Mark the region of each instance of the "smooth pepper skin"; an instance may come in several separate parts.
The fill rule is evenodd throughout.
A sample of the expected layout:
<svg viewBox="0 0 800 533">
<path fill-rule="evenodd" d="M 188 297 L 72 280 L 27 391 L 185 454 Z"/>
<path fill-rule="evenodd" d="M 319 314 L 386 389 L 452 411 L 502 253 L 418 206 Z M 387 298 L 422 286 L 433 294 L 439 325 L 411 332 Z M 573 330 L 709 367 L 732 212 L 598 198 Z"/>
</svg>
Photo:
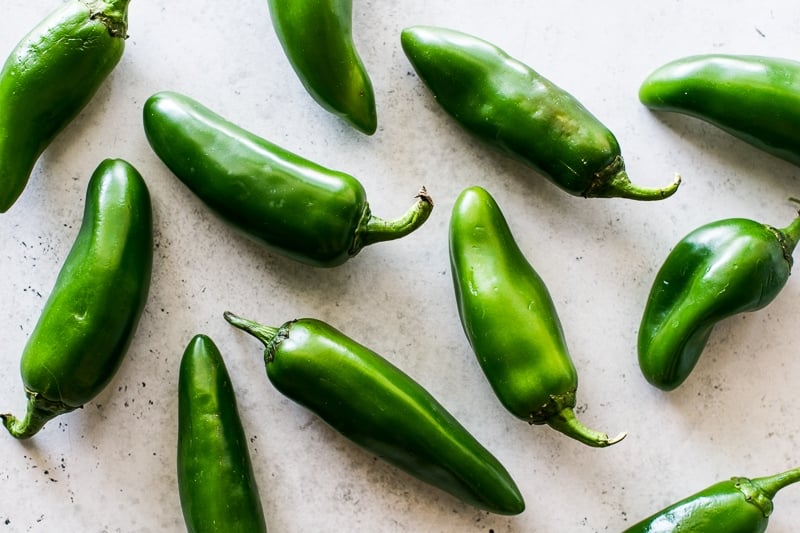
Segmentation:
<svg viewBox="0 0 800 533">
<path fill-rule="evenodd" d="M 229 313 L 224 313 L 228 322 L 258 338 L 266 347 L 264 354 L 268 379 L 284 395 L 315 413 L 336 430 L 355 443 L 408 473 L 476 507 L 499 514 L 514 515 L 524 511 L 523 499 L 515 483 L 500 462 L 485 448 L 429 393 L 415 381 L 381 356 L 346 336 L 326 323 L 312 319 L 300 319 L 288 322 L 279 328 L 264 326 Z"/>
<path fill-rule="evenodd" d="M 128 0 L 69 0 L 41 22 L 26 36 L 22 39 L 8 57 L 0 73 L 0 213 L 7 211 L 23 192 L 38 158 L 55 137 L 89 102 L 100 86 L 122 57 L 126 35 Z"/>
<path fill-rule="evenodd" d="M 607 435 L 587 428 L 578 421 L 574 413 L 578 376 L 568 351 L 561 324 L 551 297 L 543 281 L 520 250 L 500 209 L 493 197 L 484 188 L 472 187 L 464 190 L 454 203 L 449 230 L 450 263 L 459 315 L 465 332 L 484 373 L 498 398 L 508 411 L 531 424 L 546 424 L 589 446 L 604 447 L 620 441 L 625 435 L 610 439 Z"/>
<path fill-rule="evenodd" d="M 695 366 L 715 325 L 721 320 L 734 314 L 762 309 L 774 299 L 788 280 L 793 262 L 792 253 L 800 236 L 800 216 L 786 228 L 779 229 L 748 219 L 736 218 L 717 221 L 703 226 L 691 232 L 673 248 L 656 275 L 645 306 L 638 337 L 638 353 L 640 369 L 647 380 L 656 387 L 668 391 L 681 385 Z"/>
<path fill-rule="evenodd" d="M 329 267 L 341 265 L 365 246 L 377 242 L 400 238 L 414 231 L 426 221 L 434 204 L 423 186 L 415 203 L 400 219 L 388 221 L 371 214 L 363 186 L 353 176 L 325 168 L 279 147 L 231 123 L 189 97 L 171 92 L 159 92 L 150 97 L 144 105 L 144 129 L 151 147 L 173 173 L 212 210 L 238 230 L 276 252 L 312 266 Z"/>
<path fill-rule="evenodd" d="M 773 507 L 772 499 L 779 490 L 800 480 L 800 469 L 795 469 L 777 475 L 752 479 L 737 477 L 717 483 L 658 512 L 625 530 L 623 533 L 762 533 L 766 530 Z"/>
<path fill-rule="evenodd" d="M 361 132 L 370 135 L 376 131 L 377 121 L 375 98 L 371 81 L 353 42 L 352 33 L 352 0 L 268 0 L 273 26 L 286 55 L 299 78 L 308 92 L 322 107 L 345 120 Z"/>
<path fill-rule="evenodd" d="M 31 438 L 52 418 L 80 407 L 100 393 L 117 371 L 132 339 L 149 292 L 153 251 L 153 228 L 150 196 L 144 180 L 135 168 L 125 161 L 107 159 L 99 165 L 89 180 L 82 224 L 38 321 L 26 344 L 21 359 L 21 375 L 28 401 L 26 416 L 20 419 L 8 414 L 0 415 L 5 426 L 14 437 Z"/>
<path fill-rule="evenodd" d="M 401 46 L 420 78 L 431 91 L 437 103 L 466 129 L 490 145 L 532 167 L 566 192 L 576 196 L 591 197 L 619 197 L 638 200 L 659 200 L 670 196 L 677 190 L 680 179 L 661 189 L 645 189 L 632 184 L 625 170 L 619 145 L 614 135 L 574 97 L 494 45 L 471 35 L 438 27 L 416 26 L 402 30 Z"/>
<path fill-rule="evenodd" d="M 639 90 L 640 101 L 651 110 L 682 113 L 708 122 L 762 150 L 800 166 L 800 132 L 796 126 L 800 121 L 800 62 L 772 57 L 710 54 L 681 58 L 660 67 L 645 79 Z"/>
<path fill-rule="evenodd" d="M 180 500 L 187 529 L 191 533 L 265 533 L 267 529 L 245 435 L 239 415 L 233 386 L 222 356 L 213 341 L 205 335 L 196 335 L 188 344 L 181 359 L 178 389 L 179 416 L 178 420 L 177 471 Z"/>
</svg>

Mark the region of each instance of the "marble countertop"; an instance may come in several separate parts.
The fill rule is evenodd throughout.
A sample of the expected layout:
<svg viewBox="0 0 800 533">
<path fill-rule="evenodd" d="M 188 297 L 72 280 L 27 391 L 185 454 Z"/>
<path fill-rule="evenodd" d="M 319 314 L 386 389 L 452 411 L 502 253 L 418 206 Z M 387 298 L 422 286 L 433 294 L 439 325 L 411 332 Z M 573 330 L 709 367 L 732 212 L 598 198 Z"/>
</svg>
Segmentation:
<svg viewBox="0 0 800 533">
<path fill-rule="evenodd" d="M 312 102 L 289 66 L 271 27 L 266 1 L 246 0 L 224 4 L 202 0 L 131 2 L 126 55 L 92 102 L 42 156 L 21 199 L 0 220 L 0 339 L 0 411 L 22 412 L 25 404 L 18 359 L 79 228 L 87 179 L 102 159 L 121 156 L 138 168 L 148 183 L 154 204 L 155 250 L 153 280 L 148 303 L 127 357 L 110 385 L 91 404 L 50 422 L 40 434 L 25 443 L 0 434 L 0 531 L 167 532 L 184 530 L 176 483 L 177 379 L 180 356 L 194 333 L 209 334 L 223 353 L 233 382 L 270 531 L 427 532 L 618 532 L 662 507 L 724 478 L 773 474 L 798 465 L 800 333 L 796 323 L 800 285 L 793 276 L 776 300 L 762 311 L 734 317 L 718 324 L 698 365 L 684 386 L 668 394 L 655 389 L 642 378 L 636 359 L 636 333 L 652 279 L 670 248 L 691 229 L 720 218 L 747 217 L 780 227 L 796 214 L 787 197 L 800 195 L 799 170 L 695 119 L 651 113 L 637 101 L 638 85 L 653 68 L 684 55 L 713 52 L 797 57 L 800 14 L 790 1 L 537 2 L 513 0 L 492 4 L 475 0 L 380 2 L 354 2 L 355 40 L 376 89 L 379 123 L 375 136 L 363 136 Z M 437 204 L 428 223 L 407 238 L 368 247 L 347 264 L 330 270 L 307 267 L 264 250 L 216 219 L 166 168 L 148 147 L 142 128 L 141 107 L 148 96 L 164 88 L 185 93 L 251 131 L 320 164 L 352 174 L 364 183 L 373 211 L 389 218 L 401 214 L 421 184 L 426 186 Z M 421 383 L 507 466 L 527 502 L 526 512 L 505 518 L 476 510 L 390 466 L 345 440 L 312 414 L 280 395 L 266 379 L 260 344 L 221 319 L 226 309 L 274 326 L 302 315 L 323 319 L 383 355 Z M 414 73 L 399 45 L 400 30 L 413 24 L 447 25 L 493 42 L 576 96 L 617 135 L 633 181 L 659 187 L 679 171 L 684 183 L 673 198 L 654 203 L 570 197 L 524 166 L 493 152 L 465 133 L 440 109 Z M 448 261 L 447 230 L 452 204 L 461 190 L 473 184 L 488 188 L 501 206 L 521 247 L 551 290 L 579 376 L 578 411 L 585 424 L 612 434 L 628 430 L 627 439 L 608 449 L 590 449 L 545 427 L 527 425 L 504 411 L 482 375 L 458 321 Z M 59 2 L 7 0 L 0 23 L 0 51 L 7 51 Z M 789 487 L 777 496 L 769 533 L 790 533 L 800 524 L 800 487 Z"/>
</svg>

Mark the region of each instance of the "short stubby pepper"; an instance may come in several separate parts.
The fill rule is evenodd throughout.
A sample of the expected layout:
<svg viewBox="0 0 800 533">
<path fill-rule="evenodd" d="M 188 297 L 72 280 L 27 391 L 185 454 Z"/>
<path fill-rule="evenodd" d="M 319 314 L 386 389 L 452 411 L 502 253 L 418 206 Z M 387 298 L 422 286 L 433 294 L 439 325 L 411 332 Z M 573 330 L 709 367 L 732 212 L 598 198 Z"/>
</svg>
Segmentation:
<svg viewBox="0 0 800 533">
<path fill-rule="evenodd" d="M 0 213 L 7 211 L 23 192 L 38 158 L 55 137 L 89 102 L 103 82 L 121 59 L 127 34 L 127 13 L 129 0 L 69 0 L 41 22 L 19 42 L 6 61 L 0 73 Z"/>
<path fill-rule="evenodd" d="M 52 418 L 83 406 L 103 390 L 119 368 L 135 332 L 149 292 L 153 254 L 153 228 L 150 196 L 144 180 L 135 168 L 123 160 L 105 160 L 97 168 L 89 181 L 82 224 L 77 236 L 21 357 L 21 375 L 28 401 L 26 416 L 20 419 L 8 414 L 0 415 L 7 430 L 16 438 L 29 438 L 35 434 Z"/>
<path fill-rule="evenodd" d="M 471 35 L 438 27 L 414 26 L 402 31 L 401 40 L 404 51 L 419 76 L 431 91 L 437 103 L 467 130 L 490 145 L 533 168 L 563 190 L 575 196 L 592 197 L 619 197 L 638 200 L 658 200 L 671 196 L 679 187 L 680 177 L 664 188 L 648 189 L 632 184 L 626 172 L 618 141 L 612 133 L 574 97 L 494 45 Z"/>
<path fill-rule="evenodd" d="M 499 207 L 492 196 L 481 187 L 471 187 L 461 192 L 454 205 L 450 225 L 450 260 L 458 312 L 465 332 L 484 373 L 500 401 L 509 412 L 532 424 L 545 424 L 589 446 L 606 447 L 623 439 L 624 433 L 614 438 L 586 427 L 574 415 L 578 379 L 577 372 L 568 351 L 562 327 L 551 297 L 543 281 L 521 252 Z"/>
<path fill-rule="evenodd" d="M 779 490 L 800 480 L 800 469 L 794 469 L 777 475 L 752 479 L 736 477 L 715 484 L 660 511 L 625 530 L 623 533 L 763 533 L 767 528 L 769 517 L 773 511 L 773 499 Z"/>
<path fill-rule="evenodd" d="M 267 532 L 264 515 L 243 427 L 239 415 L 233 386 L 222 356 L 214 342 L 206 335 L 195 335 L 187 346 L 181 359 L 178 387 L 178 417 L 177 472 L 180 501 L 187 529 L 191 533 L 263 533 Z"/>
<path fill-rule="evenodd" d="M 431 213 L 433 202 L 423 186 L 414 204 L 403 216 L 395 220 L 386 220 L 372 215 L 362 184 L 350 175 L 325 168 L 275 145 L 227 121 L 198 102 L 186 96 L 171 92 L 160 92 L 150 97 L 144 105 L 144 129 L 151 147 L 171 171 L 217 215 L 247 236 L 275 251 L 303 263 L 323 267 L 338 266 L 357 254 L 364 246 L 405 236 L 420 227 Z"/>
<path fill-rule="evenodd" d="M 308 92 L 323 108 L 345 120 L 361 132 L 370 135 L 376 131 L 377 121 L 375 98 L 371 81 L 353 42 L 352 33 L 352 0 L 268 0 L 273 26 L 286 55 L 299 78 Z"/>
<path fill-rule="evenodd" d="M 663 390 L 673 390 L 683 383 L 695 366 L 715 325 L 721 320 L 735 314 L 761 309 L 773 301 L 788 280 L 793 262 L 792 254 L 800 236 L 800 216 L 787 227 L 779 229 L 748 219 L 737 218 L 720 220 L 703 226 L 691 232 L 678 243 L 668 255 L 655 277 L 645 306 L 638 337 L 638 355 L 641 371 L 650 383 Z"/>
<path fill-rule="evenodd" d="M 313 412 L 333 428 L 356 444 L 421 480 L 441 489 L 475 507 L 499 514 L 514 515 L 524 511 L 524 501 L 515 483 L 501 463 L 484 447 L 423 387 L 384 358 L 325 323 L 314 319 L 300 319 L 288 322 L 278 328 L 265 326 L 226 312 L 225 317 L 228 322 L 259 339 L 266 347 L 264 354 L 268 379 L 284 395 Z"/>
<path fill-rule="evenodd" d="M 775 57 L 708 54 L 681 58 L 660 67 L 650 74 L 641 85 L 639 92 L 640 101 L 651 110 L 682 113 L 708 122 L 760 149 L 795 164 L 800 165 L 800 101 L 800 62 Z"/>
</svg>

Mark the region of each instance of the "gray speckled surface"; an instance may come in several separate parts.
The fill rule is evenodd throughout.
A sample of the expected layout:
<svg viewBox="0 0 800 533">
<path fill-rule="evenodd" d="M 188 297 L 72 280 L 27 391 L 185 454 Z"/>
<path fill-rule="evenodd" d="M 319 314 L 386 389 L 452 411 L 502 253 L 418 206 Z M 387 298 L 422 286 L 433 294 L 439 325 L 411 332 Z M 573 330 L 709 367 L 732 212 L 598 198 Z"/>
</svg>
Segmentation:
<svg viewBox="0 0 800 533">
<path fill-rule="evenodd" d="M 692 377 L 675 393 L 660 393 L 645 382 L 636 365 L 635 334 L 652 278 L 670 247 L 691 229 L 715 219 L 740 215 L 780 226 L 791 220 L 795 209 L 785 198 L 799 193 L 798 170 L 695 120 L 649 113 L 637 100 L 638 83 L 656 66 L 683 55 L 715 51 L 796 57 L 800 14 L 789 1 L 534 2 L 528 1 L 354 2 L 354 34 L 376 89 L 380 128 L 373 137 L 362 136 L 315 105 L 294 76 L 275 38 L 264 0 L 221 4 L 199 0 L 132 2 L 126 56 L 89 106 L 43 155 L 22 198 L 0 221 L 0 410 L 22 411 L 25 401 L 18 373 L 19 356 L 79 227 L 87 178 L 103 157 L 124 157 L 142 171 L 152 194 L 156 227 L 154 275 L 149 301 L 126 360 L 109 387 L 85 408 L 59 418 L 28 443 L 0 437 L 0 531 L 162 532 L 183 530 L 175 473 L 177 369 L 181 353 L 194 333 L 210 334 L 223 352 L 235 386 L 270 531 L 615 532 L 689 493 L 732 475 L 758 476 L 797 466 L 799 331 L 795 323 L 800 287 L 793 277 L 769 308 L 720 323 Z M 390 217 L 402 212 L 421 183 L 437 201 L 433 215 L 423 228 L 405 239 L 370 247 L 344 266 L 329 271 L 302 266 L 268 252 L 228 229 L 176 180 L 149 149 L 141 127 L 141 106 L 149 95 L 164 88 L 184 92 L 259 135 L 322 164 L 357 176 L 366 187 L 374 212 Z M 527 500 L 527 511 L 518 517 L 500 517 L 472 509 L 355 448 L 308 412 L 284 398 L 266 381 L 259 343 L 228 326 L 220 315 L 227 309 L 275 325 L 302 315 L 323 319 L 390 359 L 426 387 L 507 466 Z M 657 203 L 571 198 L 520 165 L 490 151 L 461 131 L 438 107 L 417 78 L 399 47 L 399 30 L 414 23 L 450 26 L 491 40 L 576 96 L 617 134 L 633 180 L 652 187 L 669 181 L 675 171 L 685 178 L 674 198 Z M 551 289 L 581 381 L 578 393 L 580 416 L 588 425 L 612 433 L 627 429 L 629 438 L 609 450 L 591 450 L 544 427 L 529 427 L 503 411 L 483 377 L 458 323 L 447 258 L 447 226 L 453 201 L 463 188 L 476 184 L 488 188 L 501 205 L 522 248 Z M 58 2 L 7 0 L 0 23 L 0 49 L 3 55 Z M 800 487 L 779 494 L 769 533 L 790 533 L 800 521 Z"/>
</svg>

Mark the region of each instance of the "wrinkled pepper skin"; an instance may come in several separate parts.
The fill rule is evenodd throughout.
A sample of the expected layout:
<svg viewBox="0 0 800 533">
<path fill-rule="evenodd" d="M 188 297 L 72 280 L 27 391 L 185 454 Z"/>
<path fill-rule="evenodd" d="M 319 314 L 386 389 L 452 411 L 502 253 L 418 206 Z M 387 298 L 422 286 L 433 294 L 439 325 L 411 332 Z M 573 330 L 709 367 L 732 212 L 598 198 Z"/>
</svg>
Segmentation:
<svg viewBox="0 0 800 533">
<path fill-rule="evenodd" d="M 414 231 L 426 221 L 434 204 L 423 187 L 418 194 L 416 203 L 399 219 L 386 221 L 371 214 L 363 186 L 352 176 L 328 169 L 285 150 L 227 121 L 199 103 L 183 95 L 170 92 L 160 92 L 150 97 L 144 105 L 144 129 L 151 147 L 173 173 L 216 214 L 244 234 L 274 251 L 298 261 L 318 267 L 339 266 L 369 244 L 400 238 Z"/>
<path fill-rule="evenodd" d="M 638 353 L 640 369 L 651 384 L 665 391 L 673 390 L 683 383 L 695 366 L 715 325 L 721 320 L 735 314 L 761 309 L 773 301 L 788 280 L 793 262 L 792 253 L 800 236 L 800 216 L 786 228 L 778 229 L 752 220 L 738 218 L 722 220 L 705 225 L 689 233 L 671 251 L 656 275 L 646 303 L 638 337 Z"/>
<path fill-rule="evenodd" d="M 762 533 L 766 530 L 773 507 L 772 499 L 779 490 L 800 480 L 800 469 L 795 469 L 777 475 L 752 479 L 736 477 L 715 484 L 660 511 L 627 529 L 622 533 Z"/>
<path fill-rule="evenodd" d="M 437 103 L 467 130 L 504 153 L 530 166 L 569 194 L 586 197 L 619 197 L 638 200 L 660 200 L 673 194 L 681 181 L 677 177 L 673 183 L 661 189 L 645 189 L 632 184 L 626 172 L 619 145 L 614 135 L 575 98 L 496 46 L 473 36 L 443 28 L 415 26 L 402 30 L 401 39 L 403 50 L 419 76 L 432 93 Z"/>
<path fill-rule="evenodd" d="M 50 419 L 80 407 L 98 395 L 113 377 L 121 363 L 135 332 L 149 292 L 153 252 L 153 228 L 150 196 L 146 184 L 137 170 L 125 161 L 108 159 L 99 165 L 89 180 L 82 224 L 77 236 L 21 357 L 21 375 L 28 401 L 26 415 L 21 420 L 9 414 L 0 415 L 5 426 L 14 437 L 31 438 Z"/>
<path fill-rule="evenodd" d="M 710 54 L 681 58 L 658 68 L 645 79 L 639 90 L 640 101 L 651 110 L 682 113 L 705 121 L 764 151 L 800 166 L 800 132 L 796 126 L 800 121 L 800 62 L 771 57 Z"/>
<path fill-rule="evenodd" d="M 228 322 L 258 338 L 266 347 L 264 354 L 268 379 L 284 395 L 315 413 L 329 425 L 356 444 L 412 475 L 478 508 L 499 514 L 514 515 L 524 511 L 523 499 L 515 483 L 500 462 L 487 450 L 429 393 L 411 378 L 378 354 L 359 344 L 324 322 L 312 319 L 298 319 L 276 328 L 261 325 L 226 312 Z"/>
<path fill-rule="evenodd" d="M 449 239 L 451 269 L 460 319 L 465 332 L 484 373 L 498 398 L 507 410 L 519 418 L 533 424 L 545 424 L 589 446 L 604 447 L 621 441 L 625 434 L 612 438 L 581 425 L 574 413 L 578 376 L 568 351 L 561 324 L 551 297 L 543 281 L 521 252 L 496 201 L 487 191 L 479 187 L 471 187 L 461 192 L 454 205 L 450 222 Z"/>
<path fill-rule="evenodd" d="M 87 104 L 122 57 L 126 37 L 128 0 L 69 0 L 41 22 L 26 36 L 22 39 L 8 57 L 0 73 L 0 213 L 7 211 L 23 192 L 38 158 L 56 136 Z"/>
<path fill-rule="evenodd" d="M 195 335 L 187 346 L 181 359 L 178 390 L 179 409 L 177 455 L 177 470 L 180 500 L 188 533 L 263 533 L 267 531 L 259 493 L 248 450 L 247 441 L 239 415 L 233 386 L 222 356 L 213 341 L 205 335 Z"/>
<path fill-rule="evenodd" d="M 273 26 L 286 55 L 299 78 L 308 92 L 323 108 L 342 118 L 362 133 L 370 135 L 376 131 L 377 121 L 375 98 L 371 81 L 353 42 L 352 33 L 352 0 L 269 0 L 269 7 Z"/>
</svg>

